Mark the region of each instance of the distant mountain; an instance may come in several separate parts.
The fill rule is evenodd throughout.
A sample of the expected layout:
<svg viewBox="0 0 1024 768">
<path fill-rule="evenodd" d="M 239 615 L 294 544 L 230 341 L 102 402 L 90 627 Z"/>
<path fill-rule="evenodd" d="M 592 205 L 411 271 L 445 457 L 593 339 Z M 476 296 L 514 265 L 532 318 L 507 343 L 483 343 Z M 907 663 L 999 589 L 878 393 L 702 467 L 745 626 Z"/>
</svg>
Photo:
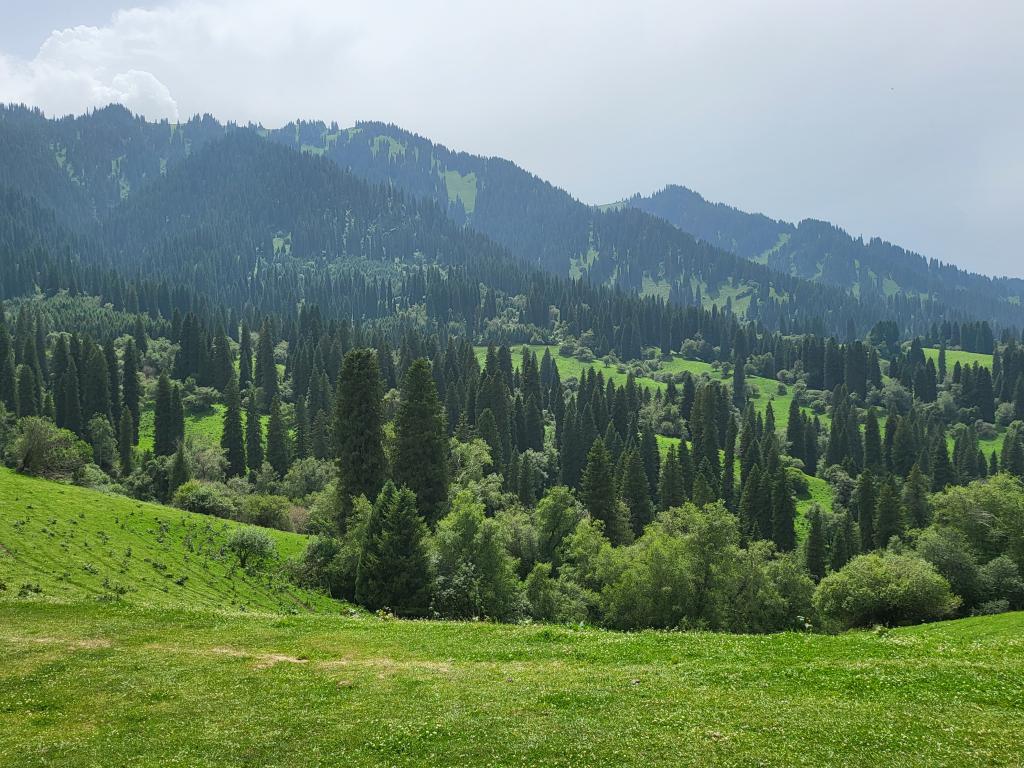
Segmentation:
<svg viewBox="0 0 1024 768">
<path fill-rule="evenodd" d="M 884 298 L 898 294 L 913 296 L 932 296 L 947 306 L 1004 322 L 1013 322 L 1024 302 L 1024 280 L 1013 278 L 993 278 L 973 273 L 922 256 L 877 238 L 866 241 L 853 237 L 835 225 L 808 218 L 797 224 L 775 220 L 758 213 L 748 213 L 721 203 L 709 202 L 696 192 L 681 186 L 669 186 L 647 197 L 637 195 L 625 201 L 624 205 L 659 217 L 704 241 L 775 270 L 811 281 L 843 287 L 862 297 L 875 296 Z"/>
<path fill-rule="evenodd" d="M 760 217 L 744 229 L 740 224 L 749 215 L 719 207 L 721 237 L 704 228 L 691 235 L 664 218 L 671 211 L 645 212 L 638 201 L 598 210 L 508 161 L 457 152 L 391 125 L 368 122 L 344 129 L 335 124 L 296 122 L 279 129 L 223 124 L 207 114 L 179 124 L 146 121 L 115 105 L 78 117 L 50 119 L 36 109 L 0 106 L 0 192 L 17 195 L 46 212 L 84 248 L 89 242 L 107 258 L 149 264 L 162 272 L 186 266 L 160 253 L 167 248 L 199 269 L 230 260 L 273 260 L 280 250 L 310 265 L 335 256 L 384 262 L 391 258 L 463 265 L 490 259 L 489 271 L 523 270 L 515 260 L 553 274 L 682 306 L 714 306 L 776 329 L 863 336 L 879 319 L 894 320 L 907 334 L 926 333 L 937 321 L 987 319 L 999 325 L 1024 325 L 1024 308 L 993 292 L 993 283 L 984 279 L 969 291 L 893 291 L 896 272 L 879 273 L 862 261 L 853 280 L 837 278 L 846 259 L 837 253 L 810 270 L 797 253 L 798 270 L 773 256 L 772 245 L 797 240 L 803 228 Z M 331 164 L 344 173 L 328 178 L 323 169 Z M 193 257 L 186 255 L 187 243 L 195 243 Z M 288 154 L 268 151 L 276 143 Z M 372 183 L 353 186 L 346 178 Z"/>
</svg>

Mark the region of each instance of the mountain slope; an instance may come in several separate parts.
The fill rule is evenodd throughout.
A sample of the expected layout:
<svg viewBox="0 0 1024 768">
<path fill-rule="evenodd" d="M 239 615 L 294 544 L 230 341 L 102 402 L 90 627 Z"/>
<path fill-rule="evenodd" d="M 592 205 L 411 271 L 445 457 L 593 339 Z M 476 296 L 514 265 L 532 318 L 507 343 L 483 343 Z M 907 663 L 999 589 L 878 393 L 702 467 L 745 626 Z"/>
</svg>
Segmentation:
<svg viewBox="0 0 1024 768">
<path fill-rule="evenodd" d="M 847 288 L 862 297 L 872 296 L 884 298 L 898 294 L 932 296 L 947 306 L 1004 324 L 1019 324 L 1024 296 L 1024 280 L 1013 278 L 990 278 L 924 257 L 877 238 L 864 241 L 827 222 L 807 218 L 797 224 L 774 220 L 761 214 L 751 214 L 723 204 L 709 202 L 696 192 L 680 186 L 670 186 L 647 197 L 637 195 L 625 201 L 624 205 L 655 215 L 702 240 L 778 271 L 808 280 Z"/>
<path fill-rule="evenodd" d="M 338 603 L 322 595 L 295 587 L 274 565 L 262 572 L 246 573 L 226 546 L 230 534 L 242 526 L 234 522 L 110 494 L 23 476 L 0 466 L 0 600 L 34 596 L 65 601 L 114 600 L 155 607 L 321 611 L 336 611 Z M 262 528 L 275 541 L 279 559 L 299 557 L 305 549 L 308 537 Z"/>
</svg>

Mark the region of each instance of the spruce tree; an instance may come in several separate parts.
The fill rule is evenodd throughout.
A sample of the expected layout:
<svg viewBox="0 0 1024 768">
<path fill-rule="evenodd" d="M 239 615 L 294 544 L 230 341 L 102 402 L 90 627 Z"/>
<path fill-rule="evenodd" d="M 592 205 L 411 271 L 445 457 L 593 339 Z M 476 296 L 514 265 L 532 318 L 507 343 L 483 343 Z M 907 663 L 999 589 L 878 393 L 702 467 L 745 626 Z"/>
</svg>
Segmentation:
<svg viewBox="0 0 1024 768">
<path fill-rule="evenodd" d="M 870 470 L 865 470 L 859 478 L 856 487 L 855 494 L 860 532 L 860 549 L 865 552 L 869 551 L 874 547 L 875 537 L 875 519 L 877 504 L 877 490 L 873 474 Z"/>
<path fill-rule="evenodd" d="M 950 459 L 944 433 L 935 437 L 929 459 L 929 465 L 932 477 L 931 490 L 937 492 L 944 490 L 948 485 L 952 485 L 955 481 L 955 475 Z"/>
<path fill-rule="evenodd" d="M 174 454 L 177 441 L 177 431 L 173 401 L 173 392 L 171 383 L 166 373 L 161 373 L 157 383 L 154 405 L 154 452 L 158 457 Z"/>
<path fill-rule="evenodd" d="M 930 510 L 927 498 L 928 489 L 926 479 L 916 463 L 912 469 L 903 488 L 902 501 L 908 524 L 915 528 L 921 529 L 926 527 L 930 521 Z"/>
<path fill-rule="evenodd" d="M 123 369 L 122 378 L 122 395 L 123 407 L 131 412 L 133 428 L 132 444 L 137 446 L 139 438 L 138 434 L 140 410 L 140 394 L 139 373 L 141 366 L 138 349 L 134 340 L 129 338 L 125 346 L 122 364 Z"/>
<path fill-rule="evenodd" d="M 338 478 L 342 504 L 340 530 L 345 531 L 345 520 L 351 508 L 351 499 L 362 495 L 375 500 L 383 486 L 387 468 L 384 450 L 382 388 L 377 354 L 371 349 L 353 349 L 346 354 L 339 375 L 333 427 L 338 468 Z"/>
<path fill-rule="evenodd" d="M 780 552 L 787 552 L 793 550 L 796 544 L 796 534 L 795 530 L 796 508 L 795 503 L 784 468 L 780 466 L 776 472 L 772 488 L 772 505 L 771 509 L 772 525 L 772 539 Z"/>
<path fill-rule="evenodd" d="M 630 512 L 631 525 L 635 535 L 639 536 L 653 517 L 653 508 L 651 502 L 648 484 L 643 464 L 643 460 L 637 451 L 633 449 L 626 454 L 620 495 Z"/>
<path fill-rule="evenodd" d="M 825 576 L 826 560 L 824 522 L 822 512 L 818 504 L 813 504 L 807 515 L 808 523 L 808 530 L 806 542 L 805 559 L 807 570 L 817 582 Z"/>
<path fill-rule="evenodd" d="M 2 316 L 3 310 L 0 306 L 0 403 L 11 413 L 17 413 L 17 389 L 15 360 L 13 340 Z"/>
<path fill-rule="evenodd" d="M 276 397 L 271 401 L 267 430 L 267 444 L 266 459 L 278 477 L 283 477 L 287 471 L 290 463 L 289 456 L 287 430 L 282 416 L 280 399 Z"/>
<path fill-rule="evenodd" d="M 882 469 L 882 458 L 881 435 L 876 413 L 872 407 L 868 412 L 865 422 L 864 453 L 864 467 L 878 474 Z"/>
<path fill-rule="evenodd" d="M 183 441 L 178 443 L 171 462 L 168 481 L 168 497 L 172 496 L 178 488 L 190 479 L 190 471 Z"/>
<path fill-rule="evenodd" d="M 35 370 L 31 365 L 22 364 L 17 367 L 17 415 L 21 417 L 38 416 L 41 408 L 41 404 L 39 395 L 40 391 Z"/>
<path fill-rule="evenodd" d="M 119 426 L 119 437 L 118 442 L 120 470 L 122 477 L 130 475 L 133 469 L 133 447 L 135 439 L 135 427 L 131 412 L 128 408 L 123 408 L 121 414 L 121 418 Z"/>
<path fill-rule="evenodd" d="M 404 488 L 398 491 L 390 480 L 378 495 L 366 527 L 357 565 L 355 595 L 356 601 L 371 610 L 389 609 L 398 615 L 415 617 L 425 615 L 429 604 L 429 589 L 430 579 L 428 553 L 425 545 L 426 527 L 416 508 L 414 493 Z"/>
<path fill-rule="evenodd" d="M 228 477 L 242 476 L 246 468 L 245 437 L 243 431 L 240 397 L 236 378 L 232 375 L 224 390 L 225 412 L 220 445 L 224 450 L 227 464 L 226 473 Z"/>
<path fill-rule="evenodd" d="M 257 397 L 255 389 L 250 389 L 247 397 L 246 412 L 245 452 L 248 466 L 252 471 L 257 472 L 261 469 L 264 459 L 263 432 Z"/>
<path fill-rule="evenodd" d="M 877 548 L 885 548 L 892 537 L 901 535 L 903 530 L 901 501 L 898 488 L 890 475 L 881 485 L 878 495 L 877 506 L 875 518 L 874 543 Z"/>
<path fill-rule="evenodd" d="M 833 571 L 838 571 L 849 562 L 858 551 L 857 541 L 855 536 L 853 518 L 849 512 L 843 512 L 837 523 L 833 536 L 830 548 L 830 566 Z"/>
<path fill-rule="evenodd" d="M 239 373 L 238 377 L 240 389 L 245 389 L 252 383 L 253 373 L 252 374 L 253 356 L 250 330 L 247 325 L 242 323 L 241 334 L 239 345 Z"/>
<path fill-rule="evenodd" d="M 412 362 L 403 379 L 399 406 L 395 422 L 396 435 L 393 474 L 397 484 L 408 488 L 415 493 L 419 510 L 429 524 L 433 525 L 442 516 L 448 494 L 448 440 L 445 427 L 443 409 L 432 374 L 430 362 L 423 357 Z"/>
<path fill-rule="evenodd" d="M 768 538 L 761 529 L 760 521 L 763 516 L 760 511 L 765 501 L 762 486 L 761 470 L 758 464 L 753 464 L 747 475 L 741 494 L 738 509 L 741 533 L 748 539 Z"/>
<path fill-rule="evenodd" d="M 597 437 L 590 450 L 581 483 L 581 500 L 593 520 L 603 522 L 605 534 L 614 546 L 627 543 L 632 539 L 628 522 L 621 519 L 618 508 L 618 502 L 611 459 L 605 447 L 603 439 Z"/>
<path fill-rule="evenodd" d="M 660 510 L 681 506 L 685 501 L 685 493 L 683 485 L 682 469 L 678 457 L 678 450 L 675 445 L 670 445 L 665 460 L 662 464 L 658 496 Z"/>
</svg>

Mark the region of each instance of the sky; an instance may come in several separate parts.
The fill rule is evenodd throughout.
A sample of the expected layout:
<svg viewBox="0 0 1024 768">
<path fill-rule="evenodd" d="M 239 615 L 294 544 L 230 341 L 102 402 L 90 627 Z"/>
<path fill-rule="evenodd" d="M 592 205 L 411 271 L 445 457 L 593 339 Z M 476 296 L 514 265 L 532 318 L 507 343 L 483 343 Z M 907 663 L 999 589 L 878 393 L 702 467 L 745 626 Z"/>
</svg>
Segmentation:
<svg viewBox="0 0 1024 768">
<path fill-rule="evenodd" d="M 1024 2 L 761 0 L 698 2 L 528 0 L 506 3 L 472 1 L 256 0 L 0 0 L 0 102 L 27 103 L 59 116 L 118 101 L 149 118 L 185 119 L 197 113 L 274 127 L 300 117 L 351 124 L 358 120 L 390 121 L 455 149 L 507 158 L 590 203 L 606 203 L 673 184 L 687 185 L 707 198 L 787 220 L 822 218 L 864 237 L 877 236 L 938 259 L 984 273 L 1024 276 L 1024 44 Z"/>
</svg>

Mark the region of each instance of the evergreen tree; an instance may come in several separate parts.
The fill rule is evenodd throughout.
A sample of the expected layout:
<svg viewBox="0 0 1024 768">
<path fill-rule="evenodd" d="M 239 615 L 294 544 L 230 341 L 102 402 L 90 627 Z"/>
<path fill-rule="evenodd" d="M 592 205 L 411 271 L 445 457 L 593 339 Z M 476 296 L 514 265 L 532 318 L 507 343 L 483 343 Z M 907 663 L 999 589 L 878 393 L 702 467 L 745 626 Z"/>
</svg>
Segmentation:
<svg viewBox="0 0 1024 768">
<path fill-rule="evenodd" d="M 856 485 L 855 494 L 860 532 L 860 549 L 865 552 L 869 551 L 874 547 L 875 537 L 875 518 L 877 506 L 877 489 L 873 474 L 869 469 L 861 474 Z"/>
<path fill-rule="evenodd" d="M 384 452 L 382 386 L 377 355 L 372 349 L 353 349 L 346 354 L 340 371 L 335 401 L 334 432 L 335 448 L 338 464 L 338 478 L 342 504 L 341 531 L 345 530 L 345 518 L 351 508 L 351 499 L 360 495 L 375 499 L 383 486 L 386 473 L 386 460 Z"/>
<path fill-rule="evenodd" d="M 255 389 L 250 389 L 247 397 L 246 412 L 245 450 L 248 467 L 253 471 L 259 471 L 264 461 L 263 435 L 262 424 Z"/>
<path fill-rule="evenodd" d="M 267 442 L 266 459 L 278 477 L 283 477 L 287 470 L 290 463 L 289 455 L 287 430 L 282 416 L 280 398 L 275 398 L 271 402 L 269 418 L 267 428 Z"/>
<path fill-rule="evenodd" d="M 893 479 L 890 475 L 881 485 L 878 495 L 877 508 L 875 518 L 874 545 L 878 548 L 885 548 L 892 537 L 901 535 L 903 530 L 901 502 L 899 492 Z"/>
<path fill-rule="evenodd" d="M 591 518 L 604 524 L 604 533 L 614 545 L 629 543 L 632 537 L 628 522 L 622 519 L 618 509 L 618 502 L 611 459 L 605 447 L 603 439 L 597 438 L 590 449 L 581 484 L 581 499 Z"/>
<path fill-rule="evenodd" d="M 83 422 L 79 392 L 79 384 L 76 364 L 73 357 L 69 357 L 65 371 L 60 378 L 55 396 L 62 404 L 59 413 L 58 425 L 80 436 L 83 434 Z"/>
<path fill-rule="evenodd" d="M 864 467 L 878 474 L 882 469 L 882 456 L 881 435 L 878 421 L 874 409 L 872 408 L 868 410 L 865 422 L 864 451 Z"/>
<path fill-rule="evenodd" d="M 752 539 L 767 538 L 768 534 L 761 529 L 760 521 L 764 516 L 760 511 L 765 500 L 762 488 L 761 470 L 758 464 L 753 464 L 748 473 L 741 494 L 738 510 L 741 531 L 745 537 Z"/>
<path fill-rule="evenodd" d="M 632 527 L 635 535 L 639 536 L 653 517 L 653 509 L 649 493 L 649 486 L 643 464 L 643 459 L 635 449 L 626 452 L 620 496 L 629 510 Z"/>
<path fill-rule="evenodd" d="M 955 483 L 955 474 L 949 456 L 945 435 L 941 434 L 935 438 L 929 458 L 929 465 L 932 477 L 931 491 L 938 492 Z"/>
<path fill-rule="evenodd" d="M 844 511 L 837 523 L 830 548 L 830 566 L 833 571 L 838 571 L 850 561 L 858 552 L 857 540 L 855 535 L 853 519 L 850 513 Z"/>
<path fill-rule="evenodd" d="M 241 329 L 241 333 L 239 345 L 239 373 L 238 377 L 240 390 L 246 388 L 252 383 L 253 375 L 252 369 L 253 361 L 251 334 L 247 325 L 243 323 Z"/>
<path fill-rule="evenodd" d="M 660 510 L 681 506 L 685 501 L 684 480 L 676 446 L 670 445 L 665 460 L 662 464 L 658 495 Z"/>
<path fill-rule="evenodd" d="M 131 412 L 128 408 L 123 408 L 121 414 L 121 418 L 119 426 L 119 437 L 118 441 L 120 470 L 122 477 L 130 475 L 133 469 L 133 447 L 135 439 L 135 427 Z"/>
<path fill-rule="evenodd" d="M 270 321 L 265 321 L 261 329 L 257 345 L 254 379 L 262 394 L 262 405 L 265 410 L 269 408 L 274 398 L 279 396 L 279 385 L 277 369 L 274 354 L 274 341 Z"/>
<path fill-rule="evenodd" d="M 805 559 L 807 570 L 817 582 L 825 576 L 826 560 L 824 522 L 822 512 L 818 504 L 813 504 L 807 515 L 808 523 L 808 530 L 806 542 Z"/>
<path fill-rule="evenodd" d="M 17 390 L 14 345 L 9 331 L 4 321 L 2 307 L 0 307 L 0 403 L 11 413 L 17 413 Z"/>
<path fill-rule="evenodd" d="M 140 408 L 140 394 L 139 373 L 141 366 L 138 349 L 134 340 L 130 338 L 126 343 L 123 355 L 122 391 L 123 407 L 131 412 L 133 428 L 132 445 L 138 445 L 138 435 Z"/>
<path fill-rule="evenodd" d="M 930 510 L 927 498 L 928 489 L 926 479 L 916 463 L 912 469 L 903 488 L 902 501 L 908 523 L 914 528 L 923 529 L 930 523 Z"/>
<path fill-rule="evenodd" d="M 174 410 L 172 385 L 166 373 L 162 373 L 158 380 L 156 389 L 154 407 L 154 453 L 158 456 L 164 456 L 174 454 L 177 442 L 177 436 L 176 415 Z"/>
<path fill-rule="evenodd" d="M 31 366 L 26 364 L 20 364 L 17 369 L 17 415 L 21 417 L 38 416 L 41 409 L 41 404 L 39 395 L 40 391 L 35 369 Z"/>
<path fill-rule="evenodd" d="M 784 468 L 780 466 L 776 473 L 772 488 L 772 504 L 771 508 L 772 524 L 772 539 L 779 551 L 784 552 L 794 550 L 796 543 L 796 534 L 795 530 L 796 508 L 795 503 Z"/>
<path fill-rule="evenodd" d="M 658 499 L 658 489 L 661 459 L 654 429 L 648 424 L 644 428 L 641 434 L 640 453 L 643 463 L 644 470 L 648 480 L 648 494 L 650 499 L 654 500 Z"/>
<path fill-rule="evenodd" d="M 400 616 L 425 616 L 429 603 L 429 561 L 425 544 L 426 527 L 416 508 L 414 494 L 408 489 L 399 490 L 389 481 L 382 489 L 377 498 L 367 524 L 358 559 L 355 594 L 356 601 L 371 610 L 389 609 Z"/>
<path fill-rule="evenodd" d="M 227 463 L 226 472 L 229 477 L 240 476 L 245 473 L 246 466 L 245 437 L 243 433 L 241 406 L 237 382 L 233 373 L 225 388 L 224 396 L 225 404 L 225 412 L 220 443 L 225 453 L 225 458 Z"/>
<path fill-rule="evenodd" d="M 184 442 L 179 442 L 175 451 L 173 457 L 170 467 L 168 483 L 168 496 L 173 496 L 174 492 L 182 485 L 190 479 L 190 471 L 187 457 L 185 451 Z"/>
<path fill-rule="evenodd" d="M 420 511 L 431 526 L 442 516 L 448 493 L 448 440 L 445 427 L 443 410 L 432 374 L 430 361 L 422 357 L 413 361 L 406 371 L 402 384 L 401 397 L 395 424 L 396 437 L 393 472 L 396 483 L 409 488 L 415 493 Z"/>
</svg>

